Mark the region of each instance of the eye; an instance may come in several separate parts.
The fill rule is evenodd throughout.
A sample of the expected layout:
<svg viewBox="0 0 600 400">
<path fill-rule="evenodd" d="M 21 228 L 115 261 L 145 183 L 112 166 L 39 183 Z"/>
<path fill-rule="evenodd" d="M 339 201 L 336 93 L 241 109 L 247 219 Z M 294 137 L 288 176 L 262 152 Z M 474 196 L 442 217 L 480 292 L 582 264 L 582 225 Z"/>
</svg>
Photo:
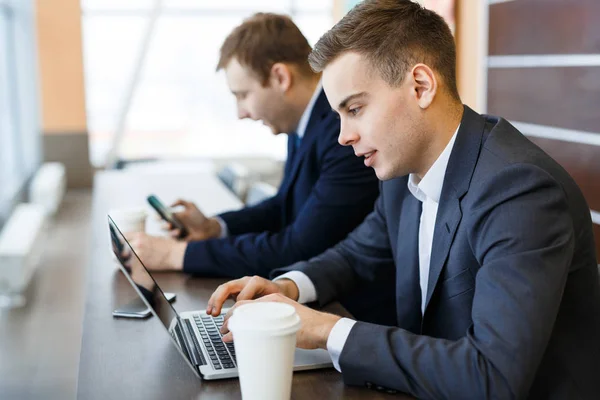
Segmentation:
<svg viewBox="0 0 600 400">
<path fill-rule="evenodd" d="M 350 115 L 355 116 L 356 116 L 362 107 L 354 107 L 356 108 L 349 109 L 348 112 Z"/>
</svg>

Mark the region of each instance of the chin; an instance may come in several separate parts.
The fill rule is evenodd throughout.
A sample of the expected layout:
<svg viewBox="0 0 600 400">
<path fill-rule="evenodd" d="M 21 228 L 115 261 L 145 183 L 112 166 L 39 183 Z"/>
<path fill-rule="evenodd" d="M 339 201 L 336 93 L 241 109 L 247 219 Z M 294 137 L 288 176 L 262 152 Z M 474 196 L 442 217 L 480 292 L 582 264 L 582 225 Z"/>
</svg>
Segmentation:
<svg viewBox="0 0 600 400">
<path fill-rule="evenodd" d="M 378 179 L 382 181 L 386 181 L 397 177 L 400 175 L 395 174 L 393 170 L 383 168 L 379 167 L 373 167 L 373 168 Z"/>
<path fill-rule="evenodd" d="M 373 168 L 378 179 L 382 181 L 388 180 L 392 178 L 393 177 L 390 177 L 388 173 L 385 173 L 388 171 L 385 171 L 379 168 Z"/>
<path fill-rule="evenodd" d="M 270 129 L 272 134 L 274 135 L 278 135 L 278 134 L 282 133 L 281 130 L 273 126 L 269 125 L 267 125 Z"/>
</svg>

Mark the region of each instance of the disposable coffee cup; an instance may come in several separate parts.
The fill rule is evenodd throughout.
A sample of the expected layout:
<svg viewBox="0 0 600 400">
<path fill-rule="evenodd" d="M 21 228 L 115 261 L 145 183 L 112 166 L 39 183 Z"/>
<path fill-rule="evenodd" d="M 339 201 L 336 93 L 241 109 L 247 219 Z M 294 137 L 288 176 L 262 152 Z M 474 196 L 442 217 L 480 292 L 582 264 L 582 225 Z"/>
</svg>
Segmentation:
<svg viewBox="0 0 600 400">
<path fill-rule="evenodd" d="M 143 208 L 126 208 L 122 209 L 114 209 L 109 211 L 109 215 L 123 234 L 130 232 L 145 232 L 146 226 L 147 211 Z"/>
<path fill-rule="evenodd" d="M 295 349 L 296 345 L 296 335 L 301 325 L 300 319 L 295 310 L 291 305 L 273 302 L 253 302 L 236 308 L 228 323 L 229 328 L 233 335 L 242 396 L 243 400 L 286 400 L 290 398 Z"/>
<path fill-rule="evenodd" d="M 108 214 L 115 223 L 117 227 L 121 232 L 124 235 L 131 232 L 146 232 L 146 221 L 148 214 L 144 208 L 124 208 L 122 209 L 116 209 L 110 210 Z M 113 260 L 118 263 L 118 259 L 114 255 L 112 244 L 111 243 L 110 250 L 113 255 Z"/>
</svg>

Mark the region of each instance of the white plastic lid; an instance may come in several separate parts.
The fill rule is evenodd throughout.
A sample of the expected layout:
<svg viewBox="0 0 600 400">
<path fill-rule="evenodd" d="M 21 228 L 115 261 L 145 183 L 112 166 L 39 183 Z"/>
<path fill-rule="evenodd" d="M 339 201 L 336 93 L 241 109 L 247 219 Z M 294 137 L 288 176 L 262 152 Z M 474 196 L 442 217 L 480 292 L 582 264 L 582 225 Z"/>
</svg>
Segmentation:
<svg viewBox="0 0 600 400">
<path fill-rule="evenodd" d="M 108 215 L 114 220 L 117 225 L 120 223 L 129 223 L 136 222 L 140 220 L 145 220 L 148 214 L 145 208 L 123 208 L 121 209 L 113 209 L 109 211 Z"/>
<path fill-rule="evenodd" d="M 293 306 L 284 303 L 270 302 L 254 302 L 235 308 L 233 314 L 228 323 L 229 328 L 234 335 L 238 332 L 253 332 L 271 335 L 285 335 L 297 332 L 302 324 Z"/>
</svg>

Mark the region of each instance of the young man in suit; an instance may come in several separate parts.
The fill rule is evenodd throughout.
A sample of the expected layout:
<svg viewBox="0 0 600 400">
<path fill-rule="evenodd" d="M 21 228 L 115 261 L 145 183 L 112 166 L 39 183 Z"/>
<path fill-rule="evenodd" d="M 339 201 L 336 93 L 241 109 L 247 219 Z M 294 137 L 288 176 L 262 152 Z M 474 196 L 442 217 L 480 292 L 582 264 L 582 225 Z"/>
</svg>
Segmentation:
<svg viewBox="0 0 600 400">
<path fill-rule="evenodd" d="M 329 100 L 341 117 L 340 141 L 362 155 L 383 182 L 374 212 L 344 241 L 317 257 L 274 272 L 281 275 L 274 281 L 247 277 L 220 286 L 210 299 L 207 311 L 217 315 L 225 298 L 237 295 L 238 304 L 248 301 L 279 301 L 294 305 L 303 322 L 297 339 L 299 347 L 327 349 L 346 383 L 382 390 L 407 392 L 419 398 L 482 399 L 534 398 L 579 399 L 597 398 L 600 392 L 600 287 L 589 208 L 574 180 L 552 159 L 502 118 L 479 115 L 460 102 L 455 83 L 455 46 L 449 29 L 441 17 L 408 0 L 366 0 L 357 6 L 318 42 L 309 59 L 314 69 L 323 72 L 323 84 Z M 317 301 L 321 306 L 388 271 L 395 268 L 397 320 L 395 326 L 374 325 L 319 312 L 298 303 Z"/>
<path fill-rule="evenodd" d="M 321 74 L 313 72 L 307 61 L 311 48 L 306 39 L 288 16 L 260 13 L 249 18 L 233 30 L 222 45 L 217 70 L 224 69 L 229 88 L 236 99 L 239 118 L 260 120 L 269 127 L 274 135 L 288 134 L 288 155 L 282 184 L 274 197 L 254 206 L 208 218 L 191 203 L 179 201 L 186 209 L 177 215 L 191 234 L 182 241 L 136 233 L 129 235 L 132 245 L 149 269 L 177 270 L 201 276 L 238 277 L 253 275 L 267 277 L 273 269 L 316 256 L 346 237 L 372 210 L 378 194 L 378 181 L 373 171 L 354 156 L 351 148 L 338 144 L 339 120 L 328 103 L 320 81 Z M 373 290 L 364 289 L 369 295 L 350 296 L 343 304 L 353 313 L 369 318 L 368 310 L 374 305 L 363 300 L 376 293 L 385 293 L 393 299 L 393 285 L 383 278 L 381 283 L 372 284 Z"/>
</svg>

